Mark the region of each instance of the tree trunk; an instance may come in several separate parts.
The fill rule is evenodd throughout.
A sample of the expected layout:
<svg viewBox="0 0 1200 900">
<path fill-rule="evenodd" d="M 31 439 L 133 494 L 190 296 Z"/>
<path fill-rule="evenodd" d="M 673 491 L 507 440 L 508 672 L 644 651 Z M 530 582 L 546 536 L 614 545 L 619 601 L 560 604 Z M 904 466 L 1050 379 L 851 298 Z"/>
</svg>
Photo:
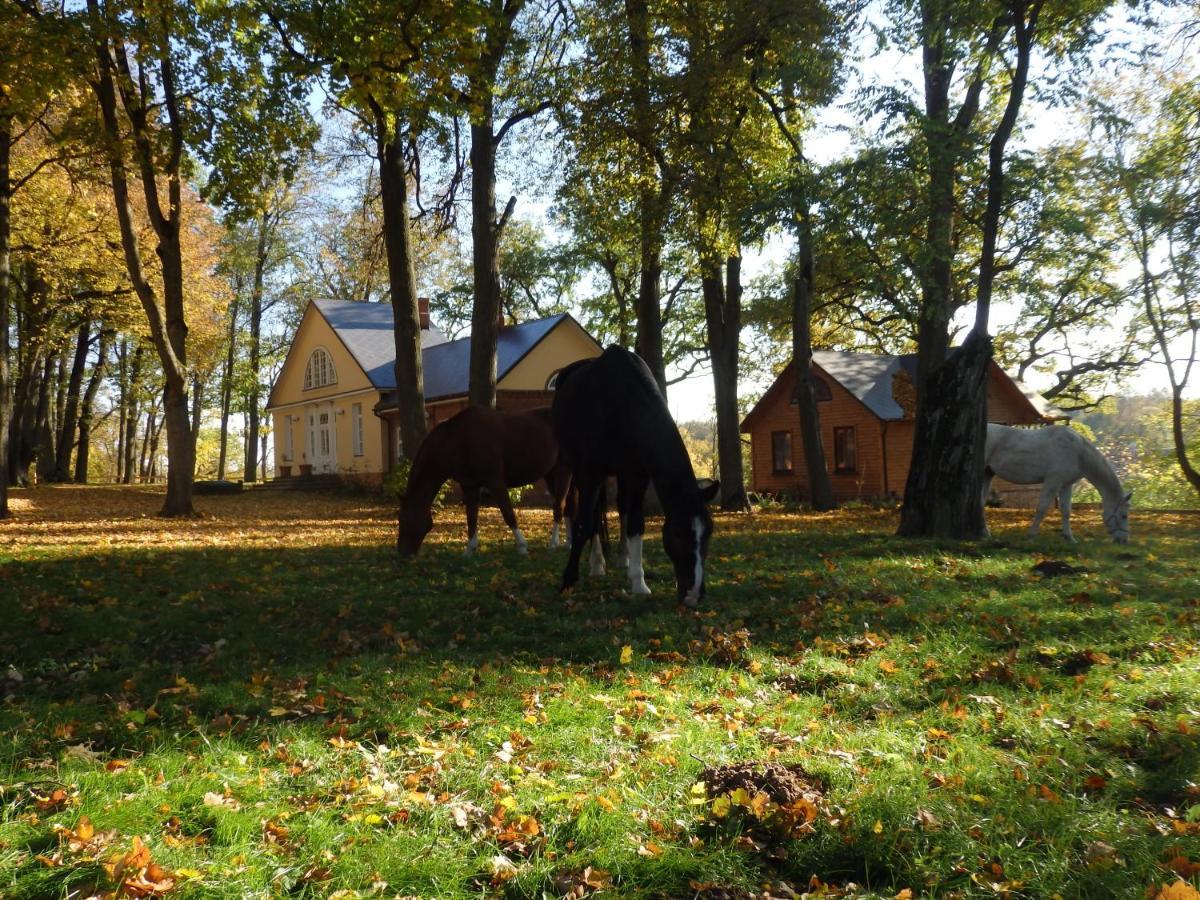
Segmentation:
<svg viewBox="0 0 1200 900">
<path fill-rule="evenodd" d="M 228 426 L 232 403 L 234 365 L 236 356 L 237 319 L 240 296 L 239 292 L 235 290 L 229 312 L 230 316 L 227 351 L 221 378 L 221 418 L 219 442 L 219 455 L 217 473 L 218 480 L 225 480 L 228 445 Z"/>
<path fill-rule="evenodd" d="M 267 481 L 268 469 L 267 457 L 268 436 L 264 433 L 260 438 L 260 455 L 261 477 L 263 481 Z"/>
<path fill-rule="evenodd" d="M 979 453 L 986 431 L 986 385 L 992 350 L 990 338 L 973 330 L 965 342 L 933 375 L 928 384 L 925 404 L 927 427 L 916 430 L 912 455 L 913 462 L 907 479 L 899 532 L 903 536 L 925 536 L 976 539 L 986 536 L 981 489 L 983 463 Z"/>
<path fill-rule="evenodd" d="M 471 123 L 472 213 L 473 278 L 474 295 L 470 349 L 469 400 L 471 405 L 494 407 L 496 400 L 497 349 L 501 308 L 498 248 L 499 224 L 496 217 L 495 192 L 495 171 L 496 149 L 494 133 L 494 103 L 488 86 L 476 84 L 473 91 L 483 96 L 481 121 Z"/>
<path fill-rule="evenodd" d="M 411 461 L 427 430 L 423 386 L 420 318 L 416 292 L 407 181 L 399 129 L 390 132 L 386 116 L 377 110 L 376 119 L 377 155 L 380 166 L 380 179 L 385 247 L 387 256 L 390 293 L 394 319 L 395 371 L 402 455 Z"/>
<path fill-rule="evenodd" d="M 60 483 L 65 483 L 71 481 L 71 459 L 75 444 L 81 396 L 90 342 L 90 323 L 85 320 L 79 330 L 67 387 L 65 406 L 62 413 L 57 442 L 53 480 Z"/>
<path fill-rule="evenodd" d="M 725 283 L 722 283 L 720 262 L 713 258 L 703 265 L 702 284 L 716 405 L 718 461 L 721 509 L 728 511 L 744 511 L 750 508 L 745 488 L 740 427 L 737 399 L 742 286 L 740 276 L 741 257 L 734 255 L 725 261 Z"/>
<path fill-rule="evenodd" d="M 259 215 L 254 275 L 250 301 L 249 330 L 249 344 L 248 349 L 250 378 L 248 385 L 246 420 L 247 437 L 243 470 L 243 478 L 250 483 L 257 479 L 257 450 L 260 422 L 260 392 L 259 369 L 261 362 L 261 344 L 260 340 L 264 301 L 264 276 L 269 248 L 267 213 Z"/>
<path fill-rule="evenodd" d="M 99 0 L 86 0 L 98 66 L 93 84 L 101 114 L 114 200 L 130 282 L 146 314 L 151 340 L 159 357 L 165 379 L 164 412 L 167 422 L 167 490 L 161 516 L 194 516 L 192 497 L 195 463 L 188 412 L 186 344 L 187 329 L 183 297 L 183 269 L 181 247 L 183 132 L 170 46 L 170 19 L 164 14 L 162 24 L 167 31 L 158 63 L 158 91 L 153 98 L 142 93 L 146 80 L 133 81 L 123 36 L 109 37 L 111 23 L 101 11 Z M 119 121 L 113 71 L 115 64 L 125 85 L 121 107 L 125 112 L 144 195 L 146 213 L 157 239 L 156 254 L 161 262 L 162 306 L 145 274 L 133 207 L 130 199 L 125 154 L 125 130 Z M 165 180 L 169 199 L 164 210 L 159 194 L 159 180 Z M 150 116 L 147 106 L 162 94 L 157 116 Z M 165 166 L 156 167 L 156 159 L 165 159 Z M 166 152 L 161 154 L 154 149 L 159 143 Z"/>
<path fill-rule="evenodd" d="M 58 373 L 61 368 L 61 355 L 57 353 L 47 355 L 37 398 L 37 404 L 30 444 L 36 465 L 37 480 L 40 485 L 50 482 L 54 472 L 52 391 L 56 391 L 58 387 Z"/>
<path fill-rule="evenodd" d="M 78 484 L 87 484 L 89 476 L 90 436 L 95 402 L 107 363 L 108 350 L 112 335 L 111 331 L 102 327 L 97 348 L 97 358 L 82 398 L 78 422 L 78 447 L 73 481 Z"/>
<path fill-rule="evenodd" d="M 10 516 L 8 500 L 8 432 L 11 415 L 9 373 L 9 358 L 11 243 L 11 187 L 10 168 L 12 137 L 12 115 L 4 114 L 0 116 L 0 521 Z"/>
<path fill-rule="evenodd" d="M 666 385 L 661 316 L 662 232 L 667 201 L 666 172 L 654 172 L 661 154 L 655 136 L 657 125 L 652 108 L 650 86 L 650 26 L 647 0 L 624 0 L 632 71 L 632 118 L 635 140 L 640 150 L 643 185 L 639 193 L 639 287 L 635 307 L 637 324 L 636 351 L 650 369 L 665 397 Z"/>
<path fill-rule="evenodd" d="M 193 458 L 196 455 L 203 414 L 203 393 L 204 385 L 199 379 L 194 377 L 192 383 L 190 422 L 191 428 L 191 439 Z"/>
<path fill-rule="evenodd" d="M 123 484 L 133 484 L 136 471 L 134 467 L 137 425 L 140 414 L 137 392 L 143 366 L 144 348 L 140 343 L 135 348 L 129 371 L 129 397 L 122 396 L 122 404 L 127 406 L 124 447 L 125 459 Z"/>
<path fill-rule="evenodd" d="M 811 331 L 815 285 L 815 268 L 811 218 L 805 192 L 798 200 L 797 220 L 798 234 L 797 259 L 798 271 L 793 285 L 792 308 L 792 329 L 793 361 L 796 383 L 795 389 L 801 442 L 804 449 L 811 504 L 815 510 L 829 510 L 837 508 L 821 436 L 818 401 L 813 384 L 811 364 L 812 354 Z"/>
</svg>

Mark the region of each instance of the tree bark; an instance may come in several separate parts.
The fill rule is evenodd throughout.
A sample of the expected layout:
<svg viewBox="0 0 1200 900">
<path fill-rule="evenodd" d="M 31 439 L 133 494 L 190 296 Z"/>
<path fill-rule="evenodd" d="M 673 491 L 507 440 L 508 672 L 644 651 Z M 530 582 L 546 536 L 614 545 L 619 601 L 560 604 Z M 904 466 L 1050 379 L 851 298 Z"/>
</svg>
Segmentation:
<svg viewBox="0 0 1200 900">
<path fill-rule="evenodd" d="M 496 400 L 497 350 L 501 309 L 500 281 L 498 248 L 500 227 L 496 217 L 495 190 L 495 172 L 496 150 L 494 131 L 494 104 L 488 85 L 475 85 L 473 89 L 484 96 L 480 121 L 471 123 L 472 211 L 473 282 L 474 297 L 472 317 L 468 400 L 471 405 L 494 407 Z"/>
<path fill-rule="evenodd" d="M 61 414 L 55 458 L 53 481 L 64 483 L 71 481 L 71 460 L 76 440 L 81 394 L 91 341 L 90 336 L 90 322 L 85 320 L 81 325 L 78 334 L 67 386 L 65 404 Z"/>
<path fill-rule="evenodd" d="M 46 357 L 37 398 L 36 410 L 29 444 L 36 466 L 37 479 L 39 484 L 47 483 L 53 475 L 54 469 L 52 422 L 52 390 L 57 387 L 57 373 L 61 365 L 61 355 L 57 353 L 50 353 Z"/>
<path fill-rule="evenodd" d="M 390 295 L 394 318 L 395 372 L 402 456 L 410 461 L 427 432 L 423 385 L 420 319 L 416 291 L 408 193 L 401 135 L 398 125 L 390 128 L 387 115 L 376 105 L 377 158 L 379 162 L 385 249 L 387 254 Z"/>
<path fill-rule="evenodd" d="M 744 480 L 744 472 L 737 398 L 742 288 L 740 274 L 741 258 L 733 254 L 725 262 L 725 279 L 722 283 L 720 261 L 709 259 L 703 266 L 702 283 L 716 406 L 718 459 L 721 509 L 728 511 L 744 511 L 749 509 Z"/>
<path fill-rule="evenodd" d="M 170 47 L 170 19 L 163 15 L 162 56 L 157 60 L 162 102 L 159 116 L 151 117 L 148 107 L 151 101 L 144 79 L 136 81 L 131 73 L 123 37 L 108 38 L 110 21 L 100 12 L 100 0 L 87 0 L 98 66 L 97 77 L 93 83 L 102 119 L 114 199 L 129 278 L 147 317 L 151 340 L 159 357 L 165 380 L 163 408 L 167 431 L 167 492 L 160 516 L 194 516 L 192 499 L 195 459 L 188 413 L 186 343 L 187 329 L 183 297 L 183 270 L 181 244 L 183 132 Z M 129 192 L 122 128 L 118 120 L 117 93 L 113 71 L 115 65 L 122 79 L 121 95 L 143 189 L 147 215 L 157 239 L 156 253 L 161 262 L 162 306 L 143 269 L 138 235 Z M 160 202 L 158 176 L 165 176 L 169 198 L 165 212 Z M 157 166 L 155 152 L 165 152 L 166 160 Z M 160 122 L 164 135 L 154 134 L 154 121 Z M 165 144 L 161 151 L 154 145 Z"/>
<path fill-rule="evenodd" d="M 236 353 L 237 320 L 239 309 L 240 293 L 236 289 L 229 311 L 230 316 L 226 357 L 223 366 L 221 382 L 221 412 L 217 480 L 223 480 L 226 476 L 226 471 L 228 444 L 228 425 L 231 412 L 233 387 L 233 378 Z"/>
<path fill-rule="evenodd" d="M 823 511 L 837 508 L 821 436 L 818 403 L 811 370 L 812 349 L 811 332 L 815 286 L 815 265 L 811 220 L 806 193 L 802 190 L 797 202 L 797 259 L 798 271 L 793 285 L 792 308 L 792 328 L 793 360 L 796 384 L 795 390 L 801 442 L 804 449 L 811 503 L 814 509 Z M 805 177 L 802 171 L 797 177 Z"/>
<path fill-rule="evenodd" d="M 96 397 L 105 372 L 109 345 L 112 337 L 112 331 L 102 327 L 97 348 L 97 358 L 82 398 L 78 422 L 78 446 L 74 476 L 75 484 L 87 484 L 89 476 L 90 435 Z"/>
<path fill-rule="evenodd" d="M 668 193 L 666 173 L 661 170 L 661 150 L 655 138 L 656 126 L 650 88 L 650 26 L 647 0 L 624 0 L 632 71 L 631 115 L 635 141 L 641 150 L 644 185 L 639 192 L 639 287 L 635 305 L 637 328 L 635 350 L 651 370 L 665 397 L 666 389 L 665 365 L 662 340 L 661 293 L 663 230 Z"/>
<path fill-rule="evenodd" d="M 268 231 L 268 214 L 264 212 L 259 215 L 254 274 L 250 302 L 248 355 L 251 375 L 248 385 L 246 454 L 244 461 L 243 476 L 246 481 L 253 482 L 257 480 L 257 450 L 260 422 L 260 393 L 259 370 L 261 362 L 261 327 L 264 305 L 264 276 L 269 248 Z"/>
<path fill-rule="evenodd" d="M 122 395 L 122 403 L 127 408 L 125 429 L 124 452 L 125 463 L 123 483 L 132 484 L 137 473 L 134 466 L 137 426 L 140 415 L 140 406 L 137 395 L 144 359 L 144 347 L 139 343 L 135 348 L 129 369 L 128 398 Z"/>
<path fill-rule="evenodd" d="M 9 351 L 11 260 L 11 172 L 12 118 L 10 114 L 0 115 L 0 520 L 8 518 L 10 514 L 8 498 L 8 432 L 11 416 L 9 373 Z"/>
</svg>

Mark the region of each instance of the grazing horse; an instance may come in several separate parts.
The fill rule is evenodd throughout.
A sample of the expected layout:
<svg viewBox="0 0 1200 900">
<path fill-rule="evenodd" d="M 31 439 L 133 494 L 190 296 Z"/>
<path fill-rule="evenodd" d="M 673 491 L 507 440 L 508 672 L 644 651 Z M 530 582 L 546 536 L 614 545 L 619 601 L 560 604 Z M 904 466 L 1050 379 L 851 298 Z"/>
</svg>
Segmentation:
<svg viewBox="0 0 1200 900">
<path fill-rule="evenodd" d="M 1129 539 L 1129 514 L 1131 493 L 1125 493 L 1118 477 L 1112 467 L 1099 450 L 1080 434 L 1067 427 L 1055 426 L 1033 429 L 1019 429 L 988 423 L 985 451 L 985 475 L 983 495 L 986 502 L 993 477 L 997 475 L 1015 484 L 1043 484 L 1038 506 L 1030 527 L 1030 534 L 1036 534 L 1054 498 L 1058 497 L 1062 518 L 1062 533 L 1067 540 L 1075 541 L 1070 528 L 1071 494 L 1075 483 L 1084 477 L 1097 488 L 1102 497 L 1104 524 L 1115 543 L 1126 543 Z"/>
<path fill-rule="evenodd" d="M 613 345 L 596 358 L 580 361 L 559 371 L 553 405 L 554 425 L 561 450 L 578 490 L 578 514 L 573 518 L 572 544 L 561 587 L 565 590 L 577 583 L 580 555 L 599 530 L 607 475 L 618 476 L 618 508 L 624 528 L 624 546 L 632 594 L 649 595 L 642 563 L 645 491 L 652 481 L 665 514 L 662 543 L 674 566 L 679 599 L 695 607 L 704 594 L 704 564 L 713 521 L 706 507 L 720 486 L 715 482 L 702 491 L 698 486 L 690 459 L 662 394 L 645 363 L 633 353 Z M 603 571 L 603 557 L 593 543 L 592 572 Z"/>
<path fill-rule="evenodd" d="M 400 507 L 398 549 L 402 556 L 415 556 L 433 524 L 431 509 L 435 496 L 449 478 L 460 484 L 467 513 L 468 536 L 467 553 L 472 554 L 478 547 L 477 523 L 481 489 L 487 489 L 497 503 L 507 525 L 512 529 L 518 553 L 527 554 L 527 547 L 508 496 L 508 490 L 544 479 L 553 499 L 554 523 L 550 547 L 556 547 L 571 482 L 569 470 L 560 461 L 549 407 L 523 412 L 505 412 L 487 408 L 469 407 L 430 431 L 418 449 Z"/>
</svg>

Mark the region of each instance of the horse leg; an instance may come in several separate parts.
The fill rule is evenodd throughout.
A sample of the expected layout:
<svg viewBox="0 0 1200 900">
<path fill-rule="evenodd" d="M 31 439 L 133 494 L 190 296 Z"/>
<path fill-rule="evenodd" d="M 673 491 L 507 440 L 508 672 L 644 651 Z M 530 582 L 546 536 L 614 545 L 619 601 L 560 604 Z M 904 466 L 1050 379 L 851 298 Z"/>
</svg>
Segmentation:
<svg viewBox="0 0 1200 900">
<path fill-rule="evenodd" d="M 1035 513 L 1028 532 L 1032 537 L 1037 535 L 1042 521 L 1050 508 L 1058 491 L 1059 487 L 1056 483 L 1046 482 L 1043 487 Z"/>
<path fill-rule="evenodd" d="M 463 502 L 466 508 L 468 539 L 465 554 L 469 556 L 475 553 L 478 548 L 478 515 L 480 499 L 480 491 L 478 485 L 470 486 L 462 485 Z"/>
<path fill-rule="evenodd" d="M 595 524 L 596 487 L 589 478 L 576 476 L 575 481 L 578 492 L 577 505 L 572 523 L 571 542 L 568 558 L 563 574 L 560 590 L 567 590 L 575 585 L 579 578 L 579 564 L 583 549 L 590 541 Z"/>
<path fill-rule="evenodd" d="M 1067 482 L 1060 490 L 1058 496 L 1062 519 L 1062 532 L 1065 539 L 1073 543 L 1077 541 L 1073 536 L 1070 526 L 1070 519 L 1074 482 Z"/>
<path fill-rule="evenodd" d="M 622 478 L 617 479 L 617 500 L 619 531 L 618 553 L 614 565 L 618 568 L 628 568 L 629 562 L 626 521 L 626 511 L 629 499 L 625 496 L 629 489 Z"/>
<path fill-rule="evenodd" d="M 982 485 L 981 508 L 986 511 L 987 503 L 989 497 L 994 474 L 991 469 L 985 469 Z M 986 536 L 990 537 L 990 531 L 987 527 L 985 514 L 984 532 Z"/>
<path fill-rule="evenodd" d="M 552 504 L 553 524 L 549 547 L 553 549 L 558 547 L 564 541 L 569 539 L 564 528 L 569 529 L 569 522 L 564 522 L 569 495 L 571 491 L 571 475 L 561 464 L 557 464 L 546 479 L 546 485 L 551 494 Z"/>
<path fill-rule="evenodd" d="M 488 484 L 488 491 L 493 494 L 505 522 L 512 531 L 518 553 L 525 556 L 528 552 L 527 543 L 518 526 L 515 512 L 509 499 L 508 491 L 503 481 L 493 481 Z"/>
<path fill-rule="evenodd" d="M 619 495 L 623 495 L 625 506 L 621 511 L 621 517 L 625 532 L 624 544 L 627 548 L 628 568 L 632 595 L 648 596 L 651 592 L 646 584 L 643 565 L 644 505 L 644 497 L 648 484 L 647 478 L 643 475 L 620 478 L 619 483 L 626 482 L 624 491 L 619 489 Z"/>
<path fill-rule="evenodd" d="M 602 478 L 595 493 L 595 503 L 593 516 L 592 537 L 590 546 L 589 575 L 594 576 L 604 576 L 607 571 L 607 563 L 605 554 L 607 538 L 606 522 L 607 510 L 607 479 Z"/>
</svg>

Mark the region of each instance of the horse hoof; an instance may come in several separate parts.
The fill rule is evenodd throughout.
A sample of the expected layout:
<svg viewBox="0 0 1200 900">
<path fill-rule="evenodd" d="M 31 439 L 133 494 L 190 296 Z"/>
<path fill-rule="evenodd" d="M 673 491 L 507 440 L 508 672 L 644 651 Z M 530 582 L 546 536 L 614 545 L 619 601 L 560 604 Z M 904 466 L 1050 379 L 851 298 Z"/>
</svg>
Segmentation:
<svg viewBox="0 0 1200 900">
<path fill-rule="evenodd" d="M 517 553 L 524 556 L 528 556 L 528 550 L 527 545 L 518 545 L 516 549 L 517 549 Z"/>
</svg>

